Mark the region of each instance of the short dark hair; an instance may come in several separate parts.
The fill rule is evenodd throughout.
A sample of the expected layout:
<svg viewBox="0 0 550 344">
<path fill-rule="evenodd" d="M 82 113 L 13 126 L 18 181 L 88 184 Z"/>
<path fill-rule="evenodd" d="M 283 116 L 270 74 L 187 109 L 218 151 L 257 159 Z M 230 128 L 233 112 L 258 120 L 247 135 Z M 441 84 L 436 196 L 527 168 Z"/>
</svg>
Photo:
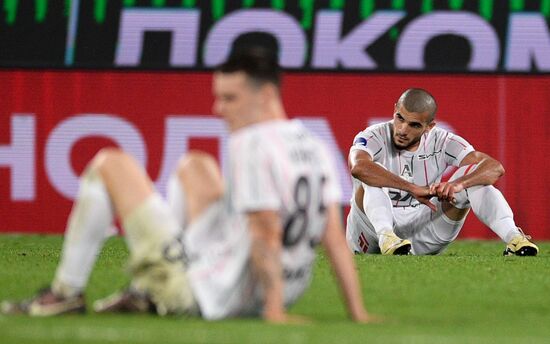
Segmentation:
<svg viewBox="0 0 550 344">
<path fill-rule="evenodd" d="M 231 54 L 227 61 L 217 67 L 215 71 L 222 73 L 230 73 L 243 72 L 258 86 L 268 83 L 274 84 L 278 88 L 280 88 L 281 82 L 281 69 L 278 63 L 276 55 L 265 48 L 259 47 L 251 47 L 253 48 L 243 49 Z"/>
<path fill-rule="evenodd" d="M 437 104 L 434 97 L 427 91 L 423 89 L 417 88 L 410 88 L 405 91 L 400 97 L 396 105 L 403 105 L 407 111 L 419 113 L 428 112 L 429 116 L 430 115 L 429 119 L 430 123 L 435 117 L 437 110 Z"/>
</svg>

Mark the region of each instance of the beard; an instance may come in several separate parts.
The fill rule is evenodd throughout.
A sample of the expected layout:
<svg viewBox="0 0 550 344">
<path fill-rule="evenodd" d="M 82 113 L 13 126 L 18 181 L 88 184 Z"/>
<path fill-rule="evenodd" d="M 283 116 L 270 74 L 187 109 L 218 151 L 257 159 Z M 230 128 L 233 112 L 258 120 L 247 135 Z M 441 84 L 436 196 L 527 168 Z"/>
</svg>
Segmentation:
<svg viewBox="0 0 550 344">
<path fill-rule="evenodd" d="M 394 134 L 392 138 L 392 141 L 395 147 L 400 150 L 406 149 L 413 146 L 419 142 L 421 138 L 422 137 L 419 137 L 403 144 L 402 144 L 398 142 L 397 141 L 398 136 Z"/>
</svg>

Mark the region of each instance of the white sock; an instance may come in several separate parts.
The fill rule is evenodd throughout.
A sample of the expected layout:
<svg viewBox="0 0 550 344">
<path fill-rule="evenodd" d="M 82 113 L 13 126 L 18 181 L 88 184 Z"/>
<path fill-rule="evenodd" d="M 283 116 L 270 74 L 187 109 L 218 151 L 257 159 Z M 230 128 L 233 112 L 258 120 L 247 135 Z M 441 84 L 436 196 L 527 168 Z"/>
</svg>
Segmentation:
<svg viewBox="0 0 550 344">
<path fill-rule="evenodd" d="M 79 192 L 72 209 L 68 220 L 61 257 L 52 285 L 54 292 L 66 296 L 76 295 L 84 289 L 103 243 L 108 235 L 108 230 L 113 221 L 114 214 L 110 199 L 101 177 L 98 172 L 92 169 L 88 169 L 81 178 Z"/>
<path fill-rule="evenodd" d="M 509 242 L 514 236 L 521 235 L 513 219 L 513 213 L 510 207 L 501 192 L 491 185 L 488 186 L 475 186 L 467 189 L 468 196 L 472 209 L 480 221 L 492 229 L 504 242 Z"/>
<path fill-rule="evenodd" d="M 513 213 L 505 198 L 500 191 L 491 185 L 484 186 L 478 185 L 469 188 L 457 194 L 456 199 L 458 208 L 465 208 L 470 206 L 480 221 L 481 221 L 490 228 L 505 242 L 509 242 L 512 238 L 520 233 L 513 219 Z M 450 179 L 453 180 L 463 176 L 466 172 L 470 173 L 478 167 L 475 164 L 471 169 L 470 166 L 463 166 L 456 171 Z"/>
<path fill-rule="evenodd" d="M 363 201 L 363 208 L 367 217 L 373 226 L 380 239 L 380 235 L 388 233 L 388 232 L 393 233 L 393 207 L 387 191 L 386 193 L 383 188 L 377 187 L 373 187 L 363 183 L 364 194 Z"/>
<path fill-rule="evenodd" d="M 172 242 L 182 234 L 182 230 L 166 202 L 159 194 L 155 192 L 148 197 L 129 214 L 125 218 L 122 224 L 125 231 L 125 239 L 130 252 L 130 259 L 129 264 L 130 270 L 137 268 L 144 262 L 148 264 L 158 261 L 164 253 L 163 250 L 165 245 Z M 181 253 L 181 244 L 174 248 L 180 251 L 176 253 Z"/>
<path fill-rule="evenodd" d="M 168 180 L 167 189 L 167 200 L 168 204 L 178 223 L 182 229 L 186 227 L 186 215 L 185 194 L 182 186 L 180 180 L 176 174 L 172 174 Z"/>
</svg>

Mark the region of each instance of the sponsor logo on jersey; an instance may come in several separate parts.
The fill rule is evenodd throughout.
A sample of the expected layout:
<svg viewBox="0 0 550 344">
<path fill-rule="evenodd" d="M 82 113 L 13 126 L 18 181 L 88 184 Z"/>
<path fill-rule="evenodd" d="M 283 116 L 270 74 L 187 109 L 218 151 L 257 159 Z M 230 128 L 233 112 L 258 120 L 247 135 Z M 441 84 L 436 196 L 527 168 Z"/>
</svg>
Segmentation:
<svg viewBox="0 0 550 344">
<path fill-rule="evenodd" d="M 419 154 L 418 156 L 418 160 L 425 160 L 430 158 L 436 155 L 441 153 L 441 150 L 437 151 L 435 151 L 429 154 Z"/>
</svg>

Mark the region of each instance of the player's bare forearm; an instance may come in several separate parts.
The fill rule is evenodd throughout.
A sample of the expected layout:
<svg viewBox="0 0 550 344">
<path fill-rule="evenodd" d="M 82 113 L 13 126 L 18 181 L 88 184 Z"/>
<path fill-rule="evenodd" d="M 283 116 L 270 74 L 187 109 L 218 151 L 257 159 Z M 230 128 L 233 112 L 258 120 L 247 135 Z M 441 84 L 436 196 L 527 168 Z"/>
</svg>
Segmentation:
<svg viewBox="0 0 550 344">
<path fill-rule="evenodd" d="M 473 164 L 478 164 L 477 168 L 472 172 L 457 179 L 453 182 L 462 184 L 463 188 L 467 188 L 478 185 L 492 185 L 504 174 L 505 170 L 500 162 L 486 154 L 481 152 L 474 151 L 467 155 L 462 161 L 460 165 L 463 166 Z"/>
<path fill-rule="evenodd" d="M 267 211 L 261 211 L 259 212 L 249 213 L 248 218 L 252 241 L 251 246 L 251 265 L 256 278 L 263 288 L 264 296 L 264 305 L 263 316 L 267 321 L 284 322 L 286 318 L 283 299 L 283 285 L 281 261 L 280 257 L 281 251 L 281 233 L 280 222 L 278 216 L 275 212 Z"/>
<path fill-rule="evenodd" d="M 362 322 L 366 322 L 370 319 L 364 307 L 358 278 L 354 263 L 350 252 L 345 241 L 343 228 L 340 223 L 339 207 L 335 204 L 328 208 L 329 213 L 326 232 L 322 242 L 325 248 L 338 281 L 345 300 L 350 317 L 355 321 Z"/>
<path fill-rule="evenodd" d="M 376 187 L 388 187 L 405 191 L 414 194 L 415 189 L 417 186 L 390 172 L 373 161 L 370 155 L 363 151 L 355 150 L 350 153 L 349 158 L 349 166 L 353 177 L 368 185 Z"/>
<path fill-rule="evenodd" d="M 435 211 L 436 209 L 434 205 L 429 201 L 433 194 L 427 186 L 419 186 L 409 182 L 398 176 L 388 171 L 384 168 L 373 162 L 371 157 L 367 152 L 356 150 L 350 153 L 349 162 L 351 174 L 365 184 L 376 187 L 388 187 L 405 191 L 409 193 L 420 202 Z"/>
<path fill-rule="evenodd" d="M 460 165 L 465 166 L 473 164 L 477 164 L 477 168 L 470 173 L 449 182 L 443 182 L 434 184 L 430 186 L 430 193 L 436 194 L 440 201 L 448 201 L 452 203 L 455 201 L 454 195 L 459 192 L 470 187 L 478 185 L 493 185 L 504 173 L 504 169 L 500 162 L 483 153 L 474 151 L 468 154 L 462 161 Z"/>
<path fill-rule="evenodd" d="M 256 277 L 262 286 L 264 293 L 264 306 L 263 315 L 266 320 L 271 321 L 280 321 L 285 315 L 285 311 L 283 305 L 283 285 L 281 275 L 281 269 L 280 258 L 278 252 L 261 240 L 254 240 L 252 243 L 252 251 L 251 257 L 253 270 Z"/>
</svg>

